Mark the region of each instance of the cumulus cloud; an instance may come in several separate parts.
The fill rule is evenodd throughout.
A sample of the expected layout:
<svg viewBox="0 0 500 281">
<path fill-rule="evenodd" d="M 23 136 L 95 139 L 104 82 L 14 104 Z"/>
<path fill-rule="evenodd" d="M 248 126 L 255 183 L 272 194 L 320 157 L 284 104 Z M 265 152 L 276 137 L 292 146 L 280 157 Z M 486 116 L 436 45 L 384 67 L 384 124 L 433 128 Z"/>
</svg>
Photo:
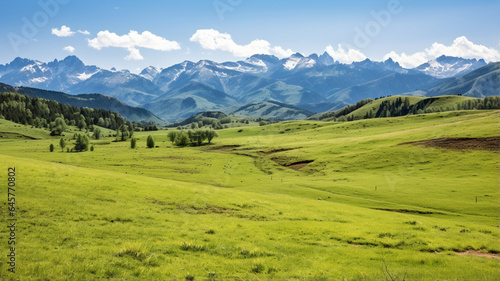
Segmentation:
<svg viewBox="0 0 500 281">
<path fill-rule="evenodd" d="M 93 48 L 100 50 L 107 47 L 114 47 L 127 49 L 130 53 L 124 59 L 131 60 L 142 60 L 143 58 L 138 48 L 154 49 L 152 50 L 167 51 L 176 50 L 180 49 L 180 45 L 175 41 L 170 41 L 154 34 L 148 31 L 145 31 L 141 33 L 132 30 L 127 34 L 121 36 L 107 30 L 105 31 L 100 31 L 95 39 L 88 39 L 88 45 Z"/>
<path fill-rule="evenodd" d="M 52 28 L 52 34 L 53 34 L 59 37 L 67 37 L 72 36 L 76 33 L 72 31 L 71 31 L 70 27 L 63 25 L 60 29 L 54 28 Z"/>
<path fill-rule="evenodd" d="M 78 30 L 77 32 L 84 35 L 90 35 L 90 32 L 86 30 L 81 31 L 83 30 Z"/>
<path fill-rule="evenodd" d="M 63 48 L 63 50 L 69 52 L 69 53 L 73 53 L 75 50 L 76 49 L 72 46 L 67 46 Z"/>
<path fill-rule="evenodd" d="M 406 68 L 413 68 L 427 62 L 427 61 L 435 59 L 443 55 L 471 59 L 483 59 L 487 62 L 496 61 L 500 61 L 500 51 L 481 45 L 477 45 L 470 41 L 464 36 L 455 39 L 452 45 L 448 46 L 438 43 L 433 43 L 430 48 L 428 48 L 421 52 L 410 54 L 403 53 L 399 54 L 393 51 L 384 56 L 384 60 L 391 58 L 395 61 L 400 63 L 400 65 Z"/>
<path fill-rule="evenodd" d="M 362 61 L 366 59 L 367 58 L 363 53 L 359 51 L 354 49 L 350 49 L 346 50 L 339 44 L 337 49 L 335 50 L 331 45 L 327 46 L 325 50 L 334 60 L 339 62 L 348 64 L 353 62 Z"/>
<path fill-rule="evenodd" d="M 213 29 L 201 29 L 196 31 L 189 40 L 192 42 L 196 42 L 200 44 L 202 48 L 210 50 L 220 50 L 230 52 L 236 57 L 248 57 L 257 54 L 262 54 L 275 55 L 279 57 L 287 57 L 293 54 L 293 51 L 289 49 L 285 49 L 279 46 L 273 46 L 267 41 L 258 39 L 252 41 L 246 45 L 239 45 L 234 42 L 230 34 L 226 33 L 222 33 Z"/>
</svg>

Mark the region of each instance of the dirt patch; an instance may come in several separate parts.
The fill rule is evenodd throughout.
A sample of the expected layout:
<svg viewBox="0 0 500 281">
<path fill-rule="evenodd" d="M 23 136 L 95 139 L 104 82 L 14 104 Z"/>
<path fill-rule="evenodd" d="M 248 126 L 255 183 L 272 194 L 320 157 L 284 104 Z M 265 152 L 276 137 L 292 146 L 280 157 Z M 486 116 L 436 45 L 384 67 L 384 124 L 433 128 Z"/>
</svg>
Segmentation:
<svg viewBox="0 0 500 281">
<path fill-rule="evenodd" d="M 315 161 L 313 160 L 305 160 L 307 161 L 302 161 L 293 163 L 288 165 L 284 165 L 287 167 L 295 170 L 299 170 L 305 167 L 311 163 Z"/>
<path fill-rule="evenodd" d="M 491 253 L 485 253 L 474 251 L 466 251 L 464 252 L 457 252 L 457 254 L 461 256 L 465 256 L 469 255 L 481 257 L 497 259 L 500 259 L 500 255 Z"/>
<path fill-rule="evenodd" d="M 240 147 L 240 145 L 224 145 L 226 146 L 223 146 L 213 147 L 208 150 L 215 150 L 213 151 L 222 150 L 230 150 Z"/>
<path fill-rule="evenodd" d="M 268 151 L 260 151 L 258 152 L 264 155 L 270 155 L 276 153 L 287 151 L 293 150 L 296 148 L 285 148 L 281 149 L 277 149 Z"/>
<path fill-rule="evenodd" d="M 495 137 L 475 138 L 443 138 L 402 143 L 399 145 L 404 145 L 408 144 L 429 147 L 434 147 L 451 149 L 462 150 L 475 150 L 500 151 L 500 135 Z"/>
<path fill-rule="evenodd" d="M 440 213 L 425 211 L 411 210 L 405 209 L 389 209 L 377 208 L 373 208 L 376 210 L 386 211 L 402 213 L 415 214 L 423 215 L 438 214 L 442 214 Z"/>
</svg>

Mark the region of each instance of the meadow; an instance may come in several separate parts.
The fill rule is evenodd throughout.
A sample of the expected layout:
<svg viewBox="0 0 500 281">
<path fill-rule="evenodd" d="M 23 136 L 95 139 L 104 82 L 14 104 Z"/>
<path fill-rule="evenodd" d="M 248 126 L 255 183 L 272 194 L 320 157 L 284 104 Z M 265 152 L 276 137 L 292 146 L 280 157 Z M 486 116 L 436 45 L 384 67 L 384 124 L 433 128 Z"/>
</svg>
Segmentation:
<svg viewBox="0 0 500 281">
<path fill-rule="evenodd" d="M 452 149 L 415 145 L 408 142 L 442 138 L 480 138 L 500 136 L 500 110 L 446 112 L 345 122 L 292 121 L 263 126 L 223 129 L 210 145 L 178 147 L 168 141 L 166 130 L 134 133 L 138 140 L 136 149 L 130 149 L 130 142 L 114 142 L 112 137 L 93 141 L 94 151 L 71 153 L 60 151 L 58 137 L 50 137 L 47 131 L 0 120 L 0 180 L 2 187 L 2 225 L 7 225 L 7 168 L 16 167 L 16 202 L 17 210 L 16 273 L 7 272 L 7 239 L 1 239 L 0 278 L 4 280 L 379 280 L 500 280 L 500 178 L 498 150 Z M 145 148 L 148 134 L 154 137 L 157 148 Z M 7 228 L 2 226 L 2 238 L 8 235 Z M 55 144 L 54 152 L 49 151 L 49 144 Z"/>
</svg>

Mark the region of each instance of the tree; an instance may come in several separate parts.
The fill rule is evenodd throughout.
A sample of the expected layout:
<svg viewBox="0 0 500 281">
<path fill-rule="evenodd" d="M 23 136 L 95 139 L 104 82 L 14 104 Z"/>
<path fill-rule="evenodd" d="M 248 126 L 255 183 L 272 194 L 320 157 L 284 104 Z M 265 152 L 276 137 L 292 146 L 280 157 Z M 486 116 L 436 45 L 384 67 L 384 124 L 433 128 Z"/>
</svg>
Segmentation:
<svg viewBox="0 0 500 281">
<path fill-rule="evenodd" d="M 61 138 L 59 142 L 60 148 L 61 146 L 62 152 L 63 152 L 66 145 L 66 143 L 64 139 L 65 138 Z"/>
<path fill-rule="evenodd" d="M 172 143 L 174 143 L 178 133 L 177 131 L 169 131 L 167 135 L 169 139 Z"/>
<path fill-rule="evenodd" d="M 181 131 L 181 132 L 177 134 L 175 141 L 175 144 L 179 146 L 185 146 L 187 145 L 189 141 L 189 137 L 187 133 L 185 131 Z"/>
<path fill-rule="evenodd" d="M 205 133 L 207 139 L 209 144 L 210 144 L 212 140 L 214 137 L 218 137 L 218 133 L 216 131 L 212 130 L 206 130 Z"/>
<path fill-rule="evenodd" d="M 86 151 L 89 149 L 89 141 L 88 137 L 84 134 L 77 134 L 76 136 L 76 140 L 74 149 L 79 152 Z"/>
<path fill-rule="evenodd" d="M 64 118 L 60 117 L 58 117 L 50 124 L 51 130 L 51 135 L 60 135 L 65 131 L 67 126 L 65 121 Z"/>
<path fill-rule="evenodd" d="M 137 139 L 135 138 L 131 138 L 131 148 L 134 149 L 136 148 Z"/>
<path fill-rule="evenodd" d="M 94 133 L 93 135 L 96 140 L 99 140 L 101 137 L 102 133 L 100 128 L 96 127 L 94 129 Z"/>
<path fill-rule="evenodd" d="M 49 148 L 51 153 L 52 152 L 54 151 L 54 145 L 52 144 L 50 144 Z"/>
<path fill-rule="evenodd" d="M 155 146 L 155 142 L 152 136 L 150 134 L 147 139 L 147 147 L 150 148 L 154 148 Z"/>
</svg>

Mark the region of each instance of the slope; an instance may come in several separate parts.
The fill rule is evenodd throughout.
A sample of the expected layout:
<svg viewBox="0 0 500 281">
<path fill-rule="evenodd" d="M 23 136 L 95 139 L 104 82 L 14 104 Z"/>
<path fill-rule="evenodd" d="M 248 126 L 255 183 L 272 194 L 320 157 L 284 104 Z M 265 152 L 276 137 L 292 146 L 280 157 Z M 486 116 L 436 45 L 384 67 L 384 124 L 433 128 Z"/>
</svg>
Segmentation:
<svg viewBox="0 0 500 281">
<path fill-rule="evenodd" d="M 186 118 L 194 114 L 204 111 L 210 111 L 217 110 L 237 104 L 236 100 L 223 92 L 218 91 L 203 84 L 195 82 L 192 82 L 182 87 L 170 91 L 158 97 L 151 102 L 143 106 L 165 120 L 174 121 Z"/>
</svg>

